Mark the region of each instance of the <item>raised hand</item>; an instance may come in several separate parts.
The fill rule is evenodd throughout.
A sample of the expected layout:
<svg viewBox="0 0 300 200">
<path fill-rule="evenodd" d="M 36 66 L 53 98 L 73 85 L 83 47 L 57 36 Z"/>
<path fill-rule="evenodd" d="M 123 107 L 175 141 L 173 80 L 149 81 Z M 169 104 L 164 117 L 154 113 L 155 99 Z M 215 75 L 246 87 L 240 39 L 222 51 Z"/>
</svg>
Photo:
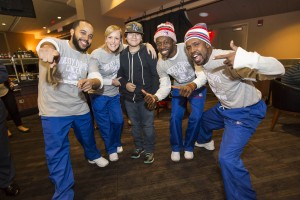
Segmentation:
<svg viewBox="0 0 300 200">
<path fill-rule="evenodd" d="M 214 56 L 216 57 L 213 59 L 225 59 L 225 61 L 223 63 L 228 66 L 233 66 L 236 53 L 236 52 L 238 48 L 239 47 L 235 46 L 233 40 L 230 42 L 230 46 L 233 51 L 227 54 L 221 55 Z"/>
<path fill-rule="evenodd" d="M 45 45 L 39 49 L 37 53 L 38 53 L 39 58 L 44 62 L 46 62 L 50 64 L 50 68 L 53 68 L 59 61 L 60 54 L 53 46 L 49 45 Z"/>
<path fill-rule="evenodd" d="M 179 91 L 181 96 L 185 97 L 189 97 L 192 93 L 197 87 L 198 86 L 194 83 L 192 82 L 186 85 L 182 86 L 176 85 L 178 86 L 172 86 L 172 88 L 178 89 L 181 91 Z"/>
<path fill-rule="evenodd" d="M 157 54 L 154 48 L 150 43 L 146 43 L 146 45 L 147 51 L 149 55 L 151 54 L 152 55 L 152 59 L 156 59 L 157 58 Z"/>
</svg>

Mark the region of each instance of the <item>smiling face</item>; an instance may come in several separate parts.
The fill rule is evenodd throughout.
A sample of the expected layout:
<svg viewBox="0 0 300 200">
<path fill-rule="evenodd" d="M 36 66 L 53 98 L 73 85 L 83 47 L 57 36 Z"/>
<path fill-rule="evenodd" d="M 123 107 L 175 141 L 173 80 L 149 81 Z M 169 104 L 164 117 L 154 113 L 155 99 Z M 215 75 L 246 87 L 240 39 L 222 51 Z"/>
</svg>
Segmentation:
<svg viewBox="0 0 300 200">
<path fill-rule="evenodd" d="M 106 46 L 108 50 L 109 50 L 111 54 L 112 53 L 116 52 L 120 46 L 121 42 L 121 32 L 118 30 L 116 30 L 110 33 L 110 34 L 106 36 L 105 41 Z"/>
<path fill-rule="evenodd" d="M 135 32 L 130 32 L 126 34 L 126 38 L 128 45 L 132 47 L 136 47 L 140 45 L 142 42 L 142 34 Z"/>
<path fill-rule="evenodd" d="M 171 58 L 171 57 L 175 56 L 177 48 L 176 47 L 176 43 L 172 38 L 165 36 L 161 36 L 156 39 L 156 45 L 157 49 L 162 56 L 163 59 Z"/>
<path fill-rule="evenodd" d="M 197 65 L 202 65 L 206 64 L 210 57 L 212 50 L 211 46 L 204 42 L 204 41 L 194 38 L 192 38 L 186 42 L 186 49 L 189 56 Z"/>
<path fill-rule="evenodd" d="M 70 31 L 71 35 L 70 46 L 75 49 L 81 52 L 86 52 L 89 48 L 91 45 L 92 40 L 93 36 L 93 29 L 92 25 L 86 22 L 82 21 L 81 21 L 78 26 L 74 29 L 71 29 Z"/>
</svg>

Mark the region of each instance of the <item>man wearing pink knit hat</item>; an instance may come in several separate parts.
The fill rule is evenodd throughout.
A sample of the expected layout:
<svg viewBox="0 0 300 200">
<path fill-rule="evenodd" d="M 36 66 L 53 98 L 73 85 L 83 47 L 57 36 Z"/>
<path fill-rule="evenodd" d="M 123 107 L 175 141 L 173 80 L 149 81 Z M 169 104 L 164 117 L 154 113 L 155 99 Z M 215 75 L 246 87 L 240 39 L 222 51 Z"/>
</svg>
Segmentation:
<svg viewBox="0 0 300 200">
<path fill-rule="evenodd" d="M 184 157 L 189 160 L 194 158 L 194 154 L 193 153 L 195 141 L 200 127 L 200 119 L 203 112 L 204 104 L 206 96 L 206 87 L 205 89 L 206 78 L 203 72 L 199 68 L 199 71 L 195 71 L 192 61 L 187 57 L 183 43 L 177 44 L 176 36 L 172 22 L 168 22 L 158 25 L 154 38 L 159 54 L 159 59 L 157 65 L 157 69 L 160 79 L 160 86 L 158 91 L 153 96 L 145 91 L 144 90 L 145 100 L 148 104 L 150 106 L 156 105 L 157 102 L 166 98 L 169 94 L 172 87 L 172 109 L 170 121 L 170 140 L 172 152 L 171 155 L 171 160 L 177 162 L 180 160 L 180 152 L 184 150 Z M 182 122 L 186 109 L 187 102 L 189 102 L 191 106 L 191 111 L 185 136 L 183 138 L 182 129 Z M 210 150 L 214 149 L 213 141 L 209 141 L 209 144 L 201 144 L 206 148 Z M 173 87 L 171 81 L 170 76 L 174 78 L 174 82 Z"/>
<path fill-rule="evenodd" d="M 201 65 L 211 88 L 219 101 L 216 105 L 203 113 L 200 124 L 200 133 L 197 139 L 197 143 L 206 143 L 212 140 L 212 131 L 224 128 L 224 130 L 219 152 L 219 163 L 221 168 L 226 195 L 226 199 L 231 200 L 252 200 L 256 199 L 256 195 L 251 185 L 250 176 L 240 157 L 244 148 L 248 142 L 266 113 L 266 106 L 264 102 L 261 98 L 261 92 L 255 88 L 252 82 L 262 78 L 267 79 L 272 79 L 284 73 L 284 67 L 279 61 L 271 57 L 264 57 L 255 52 L 248 52 L 241 48 L 234 45 L 232 40 L 230 46 L 232 50 L 227 50 L 213 49 L 210 42 L 206 24 L 199 23 L 187 31 L 184 39 L 189 57 L 193 60 L 196 65 Z"/>
</svg>

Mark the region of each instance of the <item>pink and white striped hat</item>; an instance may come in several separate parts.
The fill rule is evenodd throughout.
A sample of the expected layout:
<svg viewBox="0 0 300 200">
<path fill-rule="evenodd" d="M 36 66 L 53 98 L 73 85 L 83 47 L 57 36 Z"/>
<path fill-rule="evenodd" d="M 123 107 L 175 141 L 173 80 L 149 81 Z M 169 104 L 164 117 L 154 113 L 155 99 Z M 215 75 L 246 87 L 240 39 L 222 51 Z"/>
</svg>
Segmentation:
<svg viewBox="0 0 300 200">
<path fill-rule="evenodd" d="M 196 38 L 201 40 L 205 42 L 209 45 L 211 46 L 210 39 L 206 24 L 204 23 L 199 23 L 193 26 L 193 27 L 189 29 L 185 35 L 184 40 L 185 43 L 189 40 L 193 38 Z"/>
<path fill-rule="evenodd" d="M 161 23 L 161 24 L 157 26 L 157 30 L 154 35 L 154 41 L 156 44 L 156 39 L 161 36 L 166 36 L 171 38 L 176 42 L 177 42 L 176 37 L 175 30 L 173 24 L 169 22 L 164 22 L 166 23 Z"/>
</svg>

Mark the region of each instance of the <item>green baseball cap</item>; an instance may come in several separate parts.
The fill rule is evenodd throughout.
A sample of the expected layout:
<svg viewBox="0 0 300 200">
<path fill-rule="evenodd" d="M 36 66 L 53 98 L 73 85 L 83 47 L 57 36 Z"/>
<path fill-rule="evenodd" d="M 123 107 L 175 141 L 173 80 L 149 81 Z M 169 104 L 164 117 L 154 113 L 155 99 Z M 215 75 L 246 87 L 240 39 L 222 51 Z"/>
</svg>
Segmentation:
<svg viewBox="0 0 300 200">
<path fill-rule="evenodd" d="M 125 33 L 137 33 L 144 34 L 143 32 L 143 28 L 141 24 L 137 22 L 133 21 L 134 22 L 130 22 L 125 25 Z"/>
</svg>

